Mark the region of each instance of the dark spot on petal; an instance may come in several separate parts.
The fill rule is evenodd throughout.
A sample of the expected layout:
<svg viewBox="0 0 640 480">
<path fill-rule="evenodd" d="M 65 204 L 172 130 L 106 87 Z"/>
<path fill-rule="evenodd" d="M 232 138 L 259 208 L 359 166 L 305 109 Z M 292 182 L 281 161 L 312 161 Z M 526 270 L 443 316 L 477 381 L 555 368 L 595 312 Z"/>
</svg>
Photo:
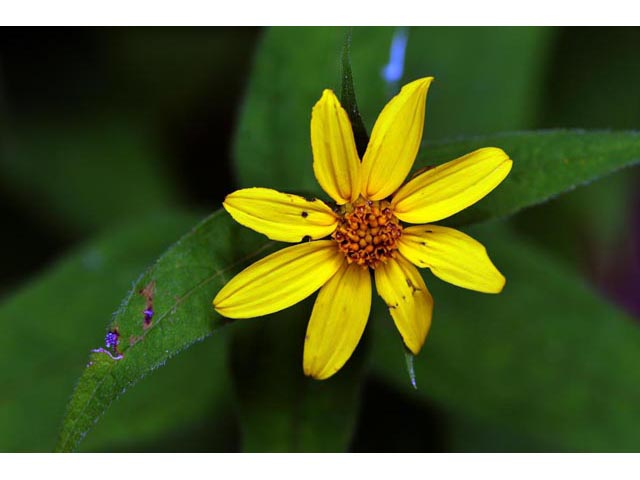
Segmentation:
<svg viewBox="0 0 640 480">
<path fill-rule="evenodd" d="M 301 214 L 302 217 L 304 218 L 308 217 L 308 212 L 306 211 L 302 211 Z"/>
<path fill-rule="evenodd" d="M 406 278 L 407 285 L 411 288 L 412 292 L 412 294 L 414 294 L 418 291 L 420 291 L 420 289 L 413 284 L 409 278 Z"/>
</svg>

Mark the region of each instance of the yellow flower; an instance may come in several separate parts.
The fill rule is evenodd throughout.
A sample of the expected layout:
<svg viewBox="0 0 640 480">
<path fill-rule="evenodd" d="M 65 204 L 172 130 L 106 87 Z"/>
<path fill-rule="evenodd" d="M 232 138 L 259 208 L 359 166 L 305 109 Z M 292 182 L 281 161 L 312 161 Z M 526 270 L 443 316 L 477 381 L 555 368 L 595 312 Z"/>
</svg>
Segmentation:
<svg viewBox="0 0 640 480">
<path fill-rule="evenodd" d="M 429 268 L 439 278 L 458 286 L 486 293 L 500 293 L 506 280 L 492 263 L 482 244 L 455 229 L 430 224 L 450 216 L 475 203 L 492 191 L 509 173 L 513 161 L 499 148 L 483 148 L 417 175 L 402 185 L 412 167 L 422 139 L 427 91 L 433 78 L 429 77 L 407 84 L 385 107 L 377 119 L 364 158 L 359 159 L 349 118 L 332 91 L 326 89 L 312 110 L 311 133 L 314 173 L 321 187 L 338 204 L 334 210 L 319 199 L 309 199 L 264 188 L 251 188 L 235 191 L 225 198 L 224 207 L 236 221 L 274 240 L 298 244 L 272 254 L 245 269 L 227 283 L 212 301 L 220 315 L 232 318 L 256 317 L 284 309 L 304 299 L 320 288 L 307 329 L 304 347 L 303 366 L 305 375 L 324 380 L 336 373 L 350 357 L 360 339 L 369 316 L 372 292 L 370 269 L 373 270 L 377 292 L 384 300 L 407 348 L 415 355 L 421 350 L 431 324 L 433 300 L 416 266 Z"/>
</svg>

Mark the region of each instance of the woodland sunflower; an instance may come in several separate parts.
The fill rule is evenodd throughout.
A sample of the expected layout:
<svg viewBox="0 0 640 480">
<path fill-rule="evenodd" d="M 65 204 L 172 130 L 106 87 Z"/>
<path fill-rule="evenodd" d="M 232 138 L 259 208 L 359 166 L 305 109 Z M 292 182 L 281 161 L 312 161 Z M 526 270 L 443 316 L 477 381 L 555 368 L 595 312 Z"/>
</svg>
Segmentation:
<svg viewBox="0 0 640 480">
<path fill-rule="evenodd" d="M 336 204 L 335 209 L 318 199 L 310 199 L 265 188 L 249 188 L 236 191 L 225 197 L 224 208 L 237 222 L 274 240 L 297 244 L 271 254 L 240 272 L 221 289 L 213 301 L 214 308 L 222 315 L 231 318 L 257 317 L 284 309 L 304 299 L 319 289 L 308 326 L 304 344 L 303 367 L 305 374 L 317 379 L 325 379 L 336 373 L 350 357 L 360 340 L 369 316 L 372 296 L 372 271 L 377 291 L 385 302 L 406 347 L 416 355 L 423 345 L 431 324 L 433 300 L 417 267 L 428 268 L 439 278 L 458 286 L 486 293 L 500 293 L 506 280 L 493 264 L 482 244 L 458 230 L 431 224 L 452 215 L 477 202 L 495 188 L 509 173 L 513 162 L 500 148 L 483 148 L 418 174 L 402 185 L 411 170 L 422 140 L 427 92 L 433 78 L 427 77 L 409 83 L 384 107 L 374 126 L 366 152 L 361 160 L 357 153 L 352 127 L 347 114 L 332 90 L 325 90 L 313 109 L 311 120 L 311 139 L 314 173 L 320 185 Z"/>
</svg>

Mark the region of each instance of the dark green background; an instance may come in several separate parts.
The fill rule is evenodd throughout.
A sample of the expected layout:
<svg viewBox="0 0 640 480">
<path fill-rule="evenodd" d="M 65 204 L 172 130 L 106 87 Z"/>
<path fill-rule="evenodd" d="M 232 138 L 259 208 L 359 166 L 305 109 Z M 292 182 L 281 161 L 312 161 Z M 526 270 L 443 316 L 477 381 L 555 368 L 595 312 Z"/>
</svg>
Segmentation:
<svg viewBox="0 0 640 480">
<path fill-rule="evenodd" d="M 263 157 L 299 160 L 263 186 L 286 187 L 303 178 L 300 190 L 312 189 L 310 148 L 298 138 L 308 138 L 309 95 L 319 96 L 322 86 L 340 90 L 335 74 L 345 29 L 122 29 L 0 29 L 0 206 L 3 222 L 0 250 L 0 326 L 6 333 L 0 341 L 0 451 L 45 451 L 53 449 L 66 403 L 91 348 L 100 344 L 110 317 L 137 275 L 200 218 L 218 208 L 225 194 L 259 176 L 263 161 L 245 153 L 258 151 L 263 138 L 281 138 L 262 151 Z M 640 314 L 640 178 L 637 165 L 514 216 L 505 225 L 477 232 L 511 283 L 537 280 L 542 287 L 522 298 L 517 291 L 487 300 L 436 282 L 433 296 L 483 311 L 473 328 L 446 319 L 460 314 L 454 308 L 438 312 L 426 353 L 453 363 L 449 371 L 418 369 L 419 395 L 409 389 L 401 351 L 391 351 L 386 362 L 363 380 L 358 397 L 340 400 L 354 405 L 349 419 L 329 415 L 331 401 L 318 383 L 299 385 L 299 344 L 278 345 L 279 332 L 306 326 L 285 317 L 262 327 L 257 321 L 223 333 L 231 341 L 199 343 L 141 382 L 113 406 L 80 447 L 85 450 L 148 451 L 266 451 L 300 449 L 368 451 L 444 451 L 639 450 L 638 437 L 629 432 L 640 429 L 630 400 L 639 398 L 617 378 L 634 378 L 640 356 L 635 323 L 606 325 L 619 312 L 596 299 L 601 295 L 637 319 Z M 429 95 L 425 132 L 426 146 L 446 138 L 548 128 L 638 130 L 640 122 L 640 28 L 446 28 L 410 28 L 404 80 L 433 74 L 436 78 Z M 380 74 L 395 29 L 358 29 L 353 32 L 354 81 L 364 123 L 369 129 L 390 93 Z M 476 352 L 473 341 L 486 327 L 531 345 L 526 360 L 503 344 Z M 534 323 L 526 309 L 546 301 L 561 303 L 566 324 Z M 333 442 L 313 425 L 314 408 L 325 413 L 327 425 L 344 424 L 343 436 Z M 344 374 L 347 380 L 367 362 L 367 351 L 378 340 L 367 336 Z M 301 388 L 320 400 L 292 418 L 287 407 Z M 268 373 L 286 371 L 294 392 L 274 391 Z M 283 94 L 278 88 L 307 71 L 314 77 Z M 589 381 L 562 391 L 569 375 L 584 375 Z M 470 373 L 464 365 L 477 354 L 486 368 Z M 508 273 L 511 264 L 532 271 L 530 278 Z M 526 390 L 538 385 L 557 386 L 563 393 Z M 251 111 L 234 138 L 243 107 Z M 515 382 L 511 365 L 527 375 Z M 520 401 L 524 396 L 537 403 L 534 408 Z M 580 363 L 592 350 L 593 364 Z M 579 322 L 596 311 L 596 321 Z M 491 318 L 498 308 L 506 318 Z M 260 73 L 251 83 L 251 68 Z"/>
</svg>

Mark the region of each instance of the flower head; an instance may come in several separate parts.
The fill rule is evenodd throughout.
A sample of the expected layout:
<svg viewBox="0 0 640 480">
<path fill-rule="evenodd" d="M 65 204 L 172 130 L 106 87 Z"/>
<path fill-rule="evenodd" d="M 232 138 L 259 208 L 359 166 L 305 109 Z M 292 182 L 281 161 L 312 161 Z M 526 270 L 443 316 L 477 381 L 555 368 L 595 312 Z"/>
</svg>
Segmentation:
<svg viewBox="0 0 640 480">
<path fill-rule="evenodd" d="M 422 139 L 426 98 L 432 76 L 408 83 L 385 107 L 375 123 L 367 149 L 361 161 L 357 154 L 352 127 L 347 114 L 332 91 L 326 89 L 312 110 L 311 133 L 314 173 L 320 185 L 336 204 L 334 210 L 319 199 L 309 199 L 264 188 L 250 188 L 236 191 L 226 197 L 224 207 L 236 221 L 274 240 L 298 244 L 273 253 L 242 271 L 222 288 L 213 301 L 214 307 L 221 315 L 232 318 L 256 317 L 282 310 L 304 299 L 319 289 L 305 337 L 303 365 L 305 374 L 324 380 L 337 372 L 351 356 L 360 339 L 369 316 L 372 292 L 371 275 L 373 271 L 377 292 L 385 302 L 406 347 L 415 355 L 421 350 L 431 324 L 433 300 L 417 268 L 428 268 L 438 277 L 455 285 L 486 293 L 500 293 L 506 280 L 492 263 L 482 245 L 467 235 L 454 229 L 431 224 L 456 213 L 480 200 L 498 185 L 509 173 L 513 161 L 499 148 L 484 148 L 418 174 L 402 185 L 412 167 Z"/>
</svg>

